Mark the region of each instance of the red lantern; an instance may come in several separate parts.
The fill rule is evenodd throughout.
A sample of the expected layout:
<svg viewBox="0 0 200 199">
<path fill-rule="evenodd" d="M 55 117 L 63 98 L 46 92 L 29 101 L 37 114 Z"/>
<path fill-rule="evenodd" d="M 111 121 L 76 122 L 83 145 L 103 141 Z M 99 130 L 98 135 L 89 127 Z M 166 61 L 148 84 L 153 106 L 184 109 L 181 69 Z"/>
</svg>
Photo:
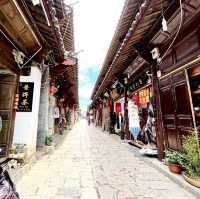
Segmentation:
<svg viewBox="0 0 200 199">
<path fill-rule="evenodd" d="M 50 94 L 54 94 L 57 90 L 58 89 L 54 86 L 50 86 L 49 88 L 49 92 Z"/>
</svg>

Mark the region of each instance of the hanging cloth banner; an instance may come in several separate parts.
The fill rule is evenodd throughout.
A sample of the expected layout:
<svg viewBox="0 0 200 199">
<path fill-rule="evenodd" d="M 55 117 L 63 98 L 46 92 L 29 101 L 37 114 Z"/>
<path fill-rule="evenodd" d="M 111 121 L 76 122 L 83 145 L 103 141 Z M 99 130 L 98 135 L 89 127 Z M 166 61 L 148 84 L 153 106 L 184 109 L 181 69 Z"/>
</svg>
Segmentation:
<svg viewBox="0 0 200 199">
<path fill-rule="evenodd" d="M 116 104 L 115 102 L 115 111 L 116 113 L 120 113 L 122 110 L 121 103 L 117 102 Z"/>
<path fill-rule="evenodd" d="M 150 100 L 150 93 L 149 88 L 145 88 L 147 89 L 144 89 L 140 91 L 139 92 L 139 104 L 144 107 L 147 107 L 147 104 Z"/>
<path fill-rule="evenodd" d="M 106 101 L 106 108 L 110 108 L 111 106 L 111 102 L 109 98 L 107 98 Z"/>
</svg>

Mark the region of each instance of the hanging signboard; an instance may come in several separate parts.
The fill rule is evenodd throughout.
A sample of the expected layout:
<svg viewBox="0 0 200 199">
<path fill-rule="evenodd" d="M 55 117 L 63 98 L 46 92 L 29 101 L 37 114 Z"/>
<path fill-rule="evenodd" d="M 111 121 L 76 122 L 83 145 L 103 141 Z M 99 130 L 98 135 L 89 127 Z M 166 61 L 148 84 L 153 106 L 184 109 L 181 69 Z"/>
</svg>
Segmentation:
<svg viewBox="0 0 200 199">
<path fill-rule="evenodd" d="M 67 66 L 73 66 L 77 64 L 77 59 L 75 58 L 68 58 L 64 60 L 62 64 L 66 65 Z"/>
<path fill-rule="evenodd" d="M 18 110 L 16 111 L 21 112 L 32 112 L 32 108 L 33 96 L 34 83 L 32 82 L 20 82 L 19 85 L 19 101 Z"/>
<path fill-rule="evenodd" d="M 133 92 L 138 89 L 148 84 L 149 82 L 150 84 L 150 80 L 147 74 L 146 73 L 140 76 L 140 77 L 136 79 L 132 82 L 129 84 L 129 91 L 132 92 Z"/>
</svg>

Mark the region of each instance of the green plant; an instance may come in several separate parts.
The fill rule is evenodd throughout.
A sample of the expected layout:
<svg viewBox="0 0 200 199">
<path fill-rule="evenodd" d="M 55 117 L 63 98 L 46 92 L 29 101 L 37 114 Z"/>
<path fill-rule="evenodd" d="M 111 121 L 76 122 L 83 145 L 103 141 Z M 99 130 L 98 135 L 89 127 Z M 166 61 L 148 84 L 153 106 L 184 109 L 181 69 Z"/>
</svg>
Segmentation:
<svg viewBox="0 0 200 199">
<path fill-rule="evenodd" d="M 197 135 L 198 132 L 195 130 L 194 130 L 191 135 L 184 137 L 183 146 L 183 153 L 181 153 L 181 164 L 184 169 L 185 173 L 189 176 L 195 179 L 200 179 L 200 158 L 198 142 Z"/>
<path fill-rule="evenodd" d="M 167 159 L 168 163 L 175 164 L 180 164 L 181 160 L 181 158 L 180 153 L 176 151 L 169 150 L 167 151 L 166 152 L 166 161 Z"/>
<path fill-rule="evenodd" d="M 51 146 L 53 141 L 53 137 L 50 135 L 48 137 L 47 135 L 45 139 L 45 143 L 47 146 Z"/>
</svg>

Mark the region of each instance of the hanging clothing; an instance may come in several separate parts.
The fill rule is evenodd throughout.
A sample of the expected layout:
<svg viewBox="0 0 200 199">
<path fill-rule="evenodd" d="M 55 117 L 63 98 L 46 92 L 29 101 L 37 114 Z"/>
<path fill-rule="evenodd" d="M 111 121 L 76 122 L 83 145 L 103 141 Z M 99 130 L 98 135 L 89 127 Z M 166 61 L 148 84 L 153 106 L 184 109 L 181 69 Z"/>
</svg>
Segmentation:
<svg viewBox="0 0 200 199">
<path fill-rule="evenodd" d="M 135 140 L 136 139 L 137 139 L 138 136 L 140 131 L 140 122 L 138 112 L 138 106 L 134 104 L 135 103 L 131 100 L 129 100 L 128 103 L 128 113 L 129 125 L 129 129 Z"/>
<path fill-rule="evenodd" d="M 1 115 L 0 118 L 0 134 L 3 126 L 3 121 Z"/>
<path fill-rule="evenodd" d="M 120 113 L 122 110 L 121 103 L 117 102 L 116 104 L 115 102 L 115 111 L 116 113 Z"/>
<path fill-rule="evenodd" d="M 106 108 L 110 110 L 111 106 L 111 101 L 108 97 L 106 100 Z"/>
<path fill-rule="evenodd" d="M 135 105 L 139 105 L 139 97 L 138 93 L 137 93 L 133 95 L 132 98 L 133 101 Z"/>
<path fill-rule="evenodd" d="M 54 119 L 58 119 L 60 115 L 60 112 L 58 107 L 56 107 L 58 106 L 54 107 L 54 110 L 53 115 Z"/>
<path fill-rule="evenodd" d="M 145 133 L 147 138 L 147 142 L 150 143 L 154 143 L 155 145 L 156 141 L 156 137 L 155 122 L 154 113 L 153 109 L 153 105 L 150 103 L 149 102 L 148 111 L 148 115 L 147 122 L 145 128 Z"/>
<path fill-rule="evenodd" d="M 144 89 L 140 91 L 139 92 L 139 103 L 143 108 L 147 108 L 147 105 L 150 100 L 150 92 L 149 88 L 145 88 L 147 89 Z"/>
</svg>

